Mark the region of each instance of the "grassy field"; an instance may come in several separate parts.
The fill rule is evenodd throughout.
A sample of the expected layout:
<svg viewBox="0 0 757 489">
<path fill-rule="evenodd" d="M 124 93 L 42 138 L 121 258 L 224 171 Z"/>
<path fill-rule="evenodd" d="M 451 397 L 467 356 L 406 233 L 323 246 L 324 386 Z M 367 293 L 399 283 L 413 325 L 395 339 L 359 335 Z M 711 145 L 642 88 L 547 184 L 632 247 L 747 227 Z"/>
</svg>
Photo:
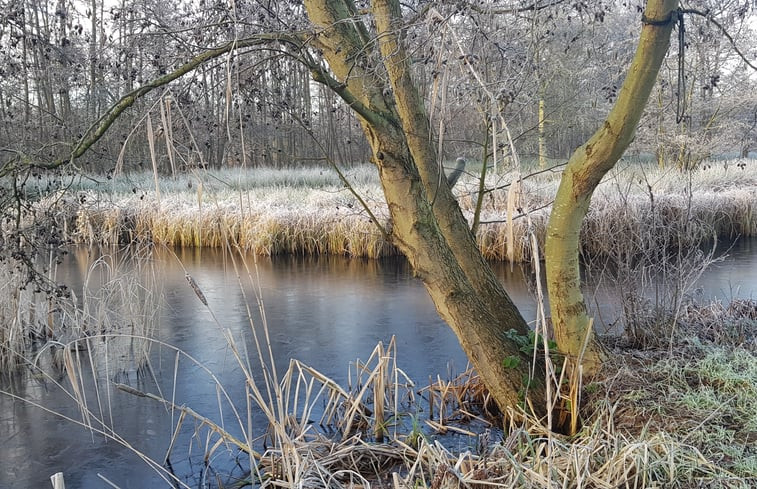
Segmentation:
<svg viewBox="0 0 757 489">
<path fill-rule="evenodd" d="M 174 177 L 160 177 L 157 188 L 152 173 L 124 175 L 108 180 L 101 177 L 81 178 L 55 183 L 76 191 L 61 199 L 58 193 L 43 200 L 43 204 L 59 201 L 70 237 L 80 244 L 120 244 L 144 236 L 157 243 L 172 246 L 223 246 L 227 241 L 258 254 L 335 254 L 376 258 L 397 252 L 384 241 L 363 207 L 330 168 L 279 170 L 261 168 L 245 170 L 200 170 Z M 675 231 L 681 244 L 699 243 L 703 238 L 757 235 L 757 160 L 733 160 L 711 163 L 686 174 L 674 169 L 661 170 L 648 164 L 625 162 L 607 176 L 596 192 L 583 232 L 583 251 L 589 255 L 603 254 L 619 243 L 635 247 L 634 237 L 641 239 L 664 230 Z M 489 176 L 477 236 L 484 257 L 501 261 L 511 255 L 516 262 L 530 260 L 532 231 L 542 245 L 550 206 L 559 181 L 560 168 L 533 175 L 509 172 Z M 362 166 L 346 171 L 346 179 L 382 223 L 389 217 L 374 167 Z M 466 217 L 473 219 L 478 181 L 473 173 L 463 177 L 455 189 Z M 508 242 L 507 204 L 512 182 L 520 182 L 513 196 L 516 209 L 512 242 Z"/>
</svg>

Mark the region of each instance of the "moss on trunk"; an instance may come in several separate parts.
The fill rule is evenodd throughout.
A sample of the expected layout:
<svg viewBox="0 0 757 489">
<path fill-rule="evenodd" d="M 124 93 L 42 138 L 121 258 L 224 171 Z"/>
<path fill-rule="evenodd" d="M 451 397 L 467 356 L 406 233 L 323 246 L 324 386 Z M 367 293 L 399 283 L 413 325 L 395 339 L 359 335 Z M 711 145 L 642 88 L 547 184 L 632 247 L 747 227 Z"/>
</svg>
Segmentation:
<svg viewBox="0 0 757 489">
<path fill-rule="evenodd" d="M 548 224 L 545 255 L 550 305 L 556 340 L 561 351 L 575 359 L 580 355 L 585 343 L 587 347 L 582 360 L 589 371 L 594 370 L 602 360 L 602 355 L 593 338 L 584 298 L 580 288 L 579 257 L 580 230 L 594 191 L 605 174 L 614 166 L 630 143 L 668 49 L 671 32 L 676 20 L 677 0 L 649 0 L 642 18 L 643 26 L 637 50 L 614 106 L 603 124 L 588 141 L 573 153 L 564 171 Z"/>
</svg>

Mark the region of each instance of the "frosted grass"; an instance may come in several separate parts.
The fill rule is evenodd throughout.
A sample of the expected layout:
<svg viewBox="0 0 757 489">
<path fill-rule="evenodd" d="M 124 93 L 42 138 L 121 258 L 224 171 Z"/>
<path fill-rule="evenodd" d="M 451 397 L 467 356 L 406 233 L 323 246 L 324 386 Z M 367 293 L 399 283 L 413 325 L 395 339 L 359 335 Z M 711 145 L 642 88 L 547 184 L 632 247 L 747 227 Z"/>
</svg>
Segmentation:
<svg viewBox="0 0 757 489">
<path fill-rule="evenodd" d="M 330 167 L 314 167 L 280 170 L 270 168 L 202 170 L 160 180 L 160 194 L 156 193 L 152 172 L 124 175 L 111 179 L 82 178 L 69 182 L 71 190 L 64 206 L 71 222 L 71 237 L 80 243 L 109 244 L 147 236 L 156 242 L 172 246 L 221 246 L 227 241 L 259 254 L 296 253 L 319 253 L 374 257 L 397 253 L 396 249 L 386 243 L 377 227 L 371 223 L 368 214 Z M 643 227 L 651 220 L 685 226 L 693 243 L 705 234 L 731 238 L 757 235 L 757 160 L 731 160 L 705 164 L 698 170 L 683 173 L 675 169 L 660 169 L 648 163 L 621 162 L 601 183 L 594 196 L 583 234 L 583 251 L 591 254 L 604 253 L 608 232 L 615 228 L 644 235 Z M 531 253 L 526 212 L 541 246 L 544 240 L 551 204 L 559 183 L 562 167 L 533 175 L 506 171 L 486 177 L 489 190 L 484 198 L 477 238 L 482 252 L 488 259 L 505 260 L 510 246 L 516 261 L 529 261 Z M 388 225 L 389 215 L 375 167 L 364 165 L 348 169 L 346 178 L 384 226 Z M 465 215 L 472 223 L 478 187 L 475 163 L 454 189 Z M 506 203 L 510 182 L 524 177 L 517 200 L 513 243 L 507 241 Z"/>
</svg>

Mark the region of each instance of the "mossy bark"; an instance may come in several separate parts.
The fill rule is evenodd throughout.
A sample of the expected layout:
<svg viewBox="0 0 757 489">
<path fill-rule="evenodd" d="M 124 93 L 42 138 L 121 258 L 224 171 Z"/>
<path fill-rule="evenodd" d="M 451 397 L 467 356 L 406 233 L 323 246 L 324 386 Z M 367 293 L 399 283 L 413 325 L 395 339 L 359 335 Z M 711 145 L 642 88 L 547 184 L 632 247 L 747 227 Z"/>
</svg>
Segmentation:
<svg viewBox="0 0 757 489">
<path fill-rule="evenodd" d="M 392 241 L 407 257 L 415 273 L 424 283 L 440 315 L 455 332 L 464 350 L 501 409 L 521 403 L 527 390 L 531 404 L 540 414 L 545 410 L 543 373 L 538 368 L 533 373 L 529 367 L 531 361 L 507 335 L 510 330 L 526 336 L 529 327 L 481 255 L 466 221 L 440 169 L 430 133 L 430 124 L 423 101 L 412 77 L 409 59 L 404 47 L 399 3 L 394 0 L 375 0 L 372 5 L 379 50 L 363 24 L 354 17 L 355 7 L 350 0 L 305 0 L 308 16 L 317 28 L 313 43 L 324 55 L 334 76 L 343 89 L 342 98 L 360 103 L 356 112 L 370 144 L 392 219 Z M 520 359 L 505 366 L 505 358 Z"/>
<path fill-rule="evenodd" d="M 586 369 L 592 371 L 602 362 L 602 355 L 594 340 L 584 298 L 580 288 L 579 257 L 579 238 L 582 223 L 588 211 L 593 192 L 605 174 L 614 166 L 630 143 L 668 49 L 671 32 L 676 20 L 677 0 L 649 0 L 642 18 L 643 25 L 638 47 L 614 106 L 602 125 L 588 141 L 573 153 L 564 171 L 554 203 L 547 230 L 545 257 L 551 313 L 558 349 L 576 359 L 587 344 L 583 359 Z"/>
</svg>

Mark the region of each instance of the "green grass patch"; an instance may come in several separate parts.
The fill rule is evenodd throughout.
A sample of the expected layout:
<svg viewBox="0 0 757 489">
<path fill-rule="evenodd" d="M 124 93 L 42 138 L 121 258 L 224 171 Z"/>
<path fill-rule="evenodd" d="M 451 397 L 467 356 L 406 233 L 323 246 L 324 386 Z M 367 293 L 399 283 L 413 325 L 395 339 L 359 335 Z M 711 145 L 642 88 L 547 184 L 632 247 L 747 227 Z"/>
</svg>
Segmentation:
<svg viewBox="0 0 757 489">
<path fill-rule="evenodd" d="M 737 344 L 713 341 L 712 324 L 707 329 L 700 323 L 682 324 L 682 330 L 672 350 L 651 349 L 646 351 L 617 349 L 612 352 L 612 360 L 601 376 L 602 380 L 593 382 L 605 388 L 587 392 L 588 401 L 586 407 L 611 405 L 616 407 L 614 421 L 615 427 L 633 437 L 641 436 L 645 433 L 667 433 L 679 442 L 694 447 L 710 462 L 734 476 L 732 487 L 750 487 L 757 479 L 757 365 L 757 344 L 753 338 Z M 733 321 L 733 317 L 722 316 L 719 327 L 724 330 L 730 329 L 726 322 Z M 749 321 L 752 333 L 757 335 L 757 321 L 748 317 L 743 319 Z M 741 310 L 746 311 L 745 302 L 750 303 L 753 312 L 757 313 L 757 304 L 753 301 L 742 301 Z M 688 315 L 684 320 L 699 317 Z"/>
</svg>

